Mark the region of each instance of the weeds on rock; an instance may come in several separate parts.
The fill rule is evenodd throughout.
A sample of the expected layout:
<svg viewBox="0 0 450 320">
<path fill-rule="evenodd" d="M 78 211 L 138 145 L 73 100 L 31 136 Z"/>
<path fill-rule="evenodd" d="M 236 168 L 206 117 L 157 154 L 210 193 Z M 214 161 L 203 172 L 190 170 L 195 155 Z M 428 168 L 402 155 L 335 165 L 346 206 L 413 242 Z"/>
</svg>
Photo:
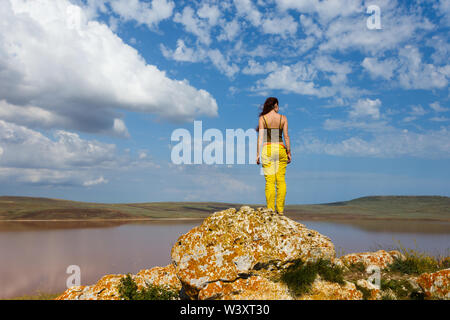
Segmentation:
<svg viewBox="0 0 450 320">
<path fill-rule="evenodd" d="M 173 300 L 179 297 L 178 293 L 170 287 L 162 286 L 158 286 L 151 284 L 149 284 L 145 287 L 139 290 L 137 285 L 129 273 L 127 276 L 121 279 L 118 287 L 118 291 L 121 298 L 125 300 Z"/>
<path fill-rule="evenodd" d="M 306 263 L 302 261 L 297 261 L 282 273 L 280 280 L 286 284 L 294 294 L 298 296 L 303 294 L 309 292 L 311 285 L 319 274 L 323 280 L 344 284 L 343 271 L 341 267 L 334 265 L 328 260 L 321 259 L 315 262 Z"/>
</svg>

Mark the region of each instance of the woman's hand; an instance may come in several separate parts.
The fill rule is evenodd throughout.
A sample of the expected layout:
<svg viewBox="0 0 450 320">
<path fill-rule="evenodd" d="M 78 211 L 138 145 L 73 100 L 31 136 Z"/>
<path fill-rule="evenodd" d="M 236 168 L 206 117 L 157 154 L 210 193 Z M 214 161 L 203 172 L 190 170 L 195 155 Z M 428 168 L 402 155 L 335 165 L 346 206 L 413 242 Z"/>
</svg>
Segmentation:
<svg viewBox="0 0 450 320">
<path fill-rule="evenodd" d="M 289 151 L 287 154 L 288 160 L 287 164 L 288 162 L 288 164 L 291 163 L 291 159 L 292 161 L 291 157 L 291 153 Z"/>
<path fill-rule="evenodd" d="M 256 164 L 259 165 L 260 163 L 260 157 L 261 156 L 257 155 Z"/>
</svg>

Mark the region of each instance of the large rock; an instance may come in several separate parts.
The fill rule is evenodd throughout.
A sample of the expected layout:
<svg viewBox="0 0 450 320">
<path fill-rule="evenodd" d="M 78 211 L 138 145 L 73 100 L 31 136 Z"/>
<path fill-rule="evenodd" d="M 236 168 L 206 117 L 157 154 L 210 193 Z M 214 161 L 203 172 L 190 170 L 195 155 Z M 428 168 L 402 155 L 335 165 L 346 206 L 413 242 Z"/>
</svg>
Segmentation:
<svg viewBox="0 0 450 320">
<path fill-rule="evenodd" d="M 181 236 L 173 247 L 171 253 L 177 276 L 181 281 L 188 296 L 194 299 L 213 296 L 213 294 L 203 294 L 199 296 L 199 292 L 208 287 L 212 287 L 214 283 L 232 283 L 244 278 L 255 276 L 271 279 L 281 270 L 287 267 L 297 260 L 308 261 L 312 262 L 322 258 L 332 260 L 336 257 L 334 246 L 330 239 L 313 230 L 308 229 L 303 225 L 265 208 L 252 209 L 244 205 L 238 212 L 233 208 L 217 212 L 206 218 L 202 224 Z"/>
<path fill-rule="evenodd" d="M 260 276 L 252 276 L 246 279 L 239 277 L 236 281 L 230 282 L 217 281 L 208 283 L 206 286 L 199 291 L 198 298 L 200 300 L 214 299 L 215 300 L 294 300 L 287 286 L 279 282 L 275 282 Z"/>
<path fill-rule="evenodd" d="M 337 283 L 326 281 L 322 279 L 318 276 L 312 284 L 310 289 L 308 293 L 302 295 L 297 299 L 302 300 L 361 300 L 363 296 L 362 292 L 359 291 L 353 283 L 347 281 L 342 285 Z"/>
<path fill-rule="evenodd" d="M 120 296 L 118 292 L 118 288 L 121 279 L 127 275 L 117 274 L 119 275 L 107 275 L 101 278 L 96 284 L 88 286 L 75 286 L 68 289 L 61 295 L 55 299 L 57 300 L 121 300 Z M 141 270 L 138 274 L 130 276 L 136 283 L 139 290 L 149 284 L 161 286 L 168 286 L 177 291 L 181 291 L 181 283 L 176 276 L 174 266 L 171 264 L 165 267 L 157 267 L 147 270 Z"/>
<path fill-rule="evenodd" d="M 416 283 L 421 287 L 424 293 L 427 298 L 435 299 L 439 299 L 450 300 L 450 269 L 446 269 L 431 273 L 426 273 L 422 274 L 415 279 Z"/>
<path fill-rule="evenodd" d="M 381 270 L 386 268 L 396 260 L 394 259 L 405 259 L 403 254 L 396 250 L 390 251 L 388 252 L 384 250 L 379 250 L 375 252 L 352 253 L 341 257 L 334 262 L 339 265 L 349 266 L 353 264 L 362 263 L 366 268 L 370 266 L 375 266 L 381 269 Z"/>
</svg>

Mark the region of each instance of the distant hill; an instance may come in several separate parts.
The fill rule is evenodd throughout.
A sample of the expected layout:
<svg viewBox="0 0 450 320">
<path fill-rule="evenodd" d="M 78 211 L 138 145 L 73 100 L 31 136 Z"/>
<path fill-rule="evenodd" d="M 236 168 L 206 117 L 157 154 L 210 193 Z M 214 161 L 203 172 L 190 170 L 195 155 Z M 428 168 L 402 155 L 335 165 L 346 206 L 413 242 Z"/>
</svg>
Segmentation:
<svg viewBox="0 0 450 320">
<path fill-rule="evenodd" d="M 243 205 L 248 205 L 252 207 L 263 207 L 263 204 L 246 204 L 211 202 L 161 202 L 122 204 L 105 204 L 80 202 L 56 199 L 23 197 L 2 196 L 0 200 L 0 220 L 119 220 L 142 219 L 202 219 L 214 212 L 233 207 L 238 208 Z M 305 219 L 394 219 L 450 221 L 450 198 L 442 196 L 368 196 L 347 201 L 302 205 L 287 205 L 285 215 Z"/>
</svg>

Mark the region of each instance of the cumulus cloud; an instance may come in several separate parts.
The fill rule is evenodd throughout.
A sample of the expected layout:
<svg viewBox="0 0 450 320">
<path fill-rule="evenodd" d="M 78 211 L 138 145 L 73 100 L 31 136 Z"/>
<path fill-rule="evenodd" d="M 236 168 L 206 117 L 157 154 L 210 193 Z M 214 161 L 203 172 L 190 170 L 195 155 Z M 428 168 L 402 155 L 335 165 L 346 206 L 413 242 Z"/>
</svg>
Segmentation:
<svg viewBox="0 0 450 320">
<path fill-rule="evenodd" d="M 207 91 L 197 89 L 190 85 L 187 80 L 174 80 L 169 78 L 165 72 L 146 62 L 135 49 L 127 45 L 105 25 L 89 19 L 83 8 L 72 4 L 68 0 L 54 1 L 47 0 L 37 1 L 8 0 L 0 2 L 0 70 L 0 96 L 6 109 L 1 113 L 8 121 L 36 126 L 49 127 L 90 132 L 106 132 L 127 135 L 126 125 L 118 112 L 124 110 L 153 113 L 170 120 L 181 121 L 191 120 L 200 115 L 217 116 L 218 107 L 214 98 Z M 154 0 L 153 6 L 166 2 Z"/>
<path fill-rule="evenodd" d="M 264 79 L 258 80 L 254 90 L 263 92 L 276 89 L 286 92 L 325 98 L 338 96 L 351 97 L 364 93 L 364 90 L 357 90 L 347 85 L 347 75 L 352 72 L 351 64 L 340 62 L 331 57 L 323 55 L 319 55 L 309 60 L 290 65 L 284 65 L 273 71 Z M 330 85 L 323 84 L 326 80 Z"/>
<path fill-rule="evenodd" d="M 392 78 L 394 74 L 394 70 L 398 67 L 398 62 L 394 59 L 388 59 L 381 61 L 376 58 L 367 57 L 363 60 L 362 65 L 366 71 L 368 71 L 372 78 L 382 78 L 388 80 Z"/>
<path fill-rule="evenodd" d="M 406 89 L 423 89 L 444 88 L 448 86 L 448 80 L 450 77 L 450 65 L 448 64 L 444 66 L 438 66 L 431 64 L 425 63 L 422 58 L 422 55 L 417 47 L 411 45 L 407 45 L 399 50 L 399 56 L 401 63 L 401 65 L 398 70 L 399 74 L 399 82 L 402 87 Z"/>
<path fill-rule="evenodd" d="M 115 161 L 116 153 L 116 149 L 115 145 L 102 143 L 94 140 L 85 140 L 75 133 L 59 130 L 54 133 L 54 140 L 50 139 L 39 132 L 22 126 L 0 120 L 0 144 L 3 150 L 3 155 L 0 159 L 0 166 L 6 167 L 27 168 L 44 168 L 51 169 L 56 168 L 89 167 L 95 166 L 96 167 L 107 166 Z"/>
<path fill-rule="evenodd" d="M 430 108 L 431 108 L 436 112 L 445 112 L 450 111 L 450 108 L 443 107 L 439 104 L 441 103 L 437 101 L 436 102 L 430 103 Z"/>
<path fill-rule="evenodd" d="M 392 128 L 387 132 L 376 132 L 371 140 L 366 140 L 356 136 L 336 142 L 328 142 L 320 139 L 311 134 L 303 134 L 298 142 L 300 146 L 295 149 L 302 153 L 315 154 L 325 154 L 337 156 L 371 157 L 384 158 L 414 157 L 428 159 L 450 159 L 450 132 L 447 128 L 421 133 L 413 132 L 406 130 Z"/>
<path fill-rule="evenodd" d="M 177 48 L 174 50 L 172 50 L 163 45 L 160 46 L 162 52 L 164 56 L 168 59 L 172 59 L 177 61 L 190 62 L 198 62 L 202 61 L 206 59 L 211 62 L 218 71 L 230 78 L 231 78 L 240 71 L 239 67 L 235 63 L 230 63 L 228 57 L 224 56 L 220 50 L 216 49 L 190 48 L 186 46 L 185 42 L 180 39 L 177 42 Z"/>
<path fill-rule="evenodd" d="M 142 152 L 135 155 L 128 152 L 122 152 L 118 150 L 115 144 L 110 144 L 91 139 L 85 139 L 76 133 L 60 130 L 55 131 L 52 136 L 48 137 L 42 133 L 16 124 L 0 120 L 0 181 L 7 180 L 28 184 L 80 186 L 91 186 L 109 183 L 105 175 L 138 168 L 141 170 L 149 168 L 159 168 L 158 164 L 154 163 L 149 157 L 143 157 Z"/>
<path fill-rule="evenodd" d="M 353 118 L 365 117 L 368 116 L 374 119 L 379 119 L 380 117 L 380 113 L 381 101 L 378 99 L 373 100 L 369 99 L 360 99 L 352 106 L 352 110 L 349 112 L 349 116 Z"/>
<path fill-rule="evenodd" d="M 161 0 L 153 0 L 150 2 L 146 2 L 138 0 L 109 0 L 110 6 L 114 12 L 120 16 L 122 20 L 128 21 L 132 20 L 138 22 L 138 23 L 147 25 L 150 29 L 154 29 L 161 21 L 170 18 L 172 15 L 175 4 L 173 1 Z"/>
<path fill-rule="evenodd" d="M 105 184 L 109 181 L 102 176 L 98 178 L 99 179 L 85 181 L 83 184 L 83 186 L 87 186 L 88 187 L 97 185 L 101 184 Z"/>
</svg>

